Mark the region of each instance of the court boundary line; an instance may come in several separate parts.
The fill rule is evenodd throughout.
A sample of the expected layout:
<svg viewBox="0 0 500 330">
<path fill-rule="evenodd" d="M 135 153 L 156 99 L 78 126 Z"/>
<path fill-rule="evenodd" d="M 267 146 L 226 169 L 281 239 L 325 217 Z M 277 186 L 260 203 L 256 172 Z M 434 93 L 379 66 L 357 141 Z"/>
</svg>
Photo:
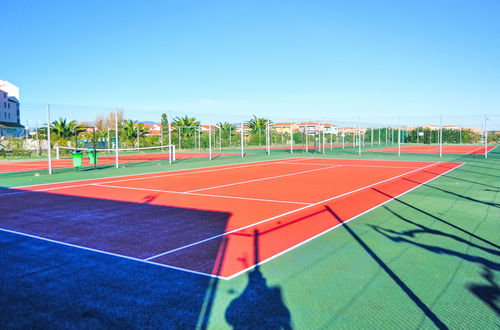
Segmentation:
<svg viewBox="0 0 500 330">
<path fill-rule="evenodd" d="M 0 228 L 0 231 L 6 232 L 36 239 L 62 245 L 85 250 L 93 252 L 126 259 L 140 262 L 153 265 L 175 270 L 188 272 L 189 273 L 211 277 L 224 278 L 219 276 L 211 274 L 180 267 L 164 264 L 159 263 L 147 260 L 111 252 L 101 250 L 83 246 L 66 242 L 56 240 L 39 236 L 21 232 L 4 228 Z"/>
<path fill-rule="evenodd" d="M 235 163 L 228 164 L 222 165 L 208 166 L 200 167 L 196 167 L 188 169 L 176 169 L 168 171 L 151 172 L 135 174 L 131 174 L 112 176 L 100 178 L 93 178 L 74 180 L 57 182 L 45 183 L 31 185 L 17 186 L 10 187 L 7 189 L 12 189 L 32 187 L 61 184 L 66 183 L 80 182 L 84 181 L 104 179 L 123 178 L 127 177 L 145 175 L 149 175 L 163 173 L 170 173 L 174 172 L 194 170 L 201 169 L 214 168 L 226 166 L 241 165 L 261 163 L 268 162 L 275 162 L 279 161 L 305 158 L 303 157 L 291 157 L 283 158 L 279 158 L 271 160 L 262 160 L 249 162 Z M 16 173 L 14 172 L 4 172 L 7 173 Z"/>
<path fill-rule="evenodd" d="M 186 191 L 186 193 L 198 192 L 199 191 L 214 189 L 231 186 L 260 181 L 271 180 L 277 178 L 285 177 L 290 176 L 306 173 L 324 170 L 331 169 L 343 166 L 341 165 L 334 164 L 326 167 L 307 170 L 291 173 L 262 178 L 243 181 L 216 186 L 214 186 L 206 188 L 197 189 Z"/>
<path fill-rule="evenodd" d="M 205 194 L 189 192 L 183 192 L 175 191 L 163 190 L 148 188 L 133 187 L 121 186 L 105 185 L 101 184 L 93 184 L 93 186 L 111 188 L 124 189 L 156 192 L 177 194 L 186 195 L 200 196 L 205 197 L 212 197 L 234 199 L 249 200 L 265 202 L 283 203 L 308 205 L 313 204 L 307 202 L 287 201 L 266 199 L 254 198 L 249 197 L 233 196 L 219 195 Z"/>
<path fill-rule="evenodd" d="M 464 165 L 466 163 L 459 163 L 459 165 L 440 174 L 428 180 L 398 195 L 392 197 L 388 200 L 377 205 L 347 220 L 343 221 L 336 225 L 322 232 L 287 249 L 268 258 L 263 260 L 256 264 L 240 271 L 230 276 L 226 277 L 220 277 L 226 280 L 230 280 L 249 271 L 254 268 L 270 261 L 286 253 L 307 243 L 337 228 L 342 226 L 346 223 L 356 219 L 372 211 L 377 208 L 386 204 L 396 199 L 401 196 L 406 194 L 416 189 L 421 187 L 425 184 L 438 178 L 449 172 L 454 170 Z"/>
<path fill-rule="evenodd" d="M 408 172 L 368 185 L 362 187 L 351 191 L 316 202 L 309 205 L 274 216 L 256 222 L 239 228 L 234 229 L 230 231 L 215 235 L 211 237 L 195 242 L 167 251 L 152 256 L 145 259 L 146 260 L 152 260 L 168 254 L 169 254 L 197 245 L 201 244 L 220 237 L 229 235 L 235 232 L 249 228 L 278 218 L 304 210 L 308 208 L 322 204 L 360 191 L 398 178 L 427 168 L 432 166 L 437 165 L 437 163 L 433 163 L 417 169 Z"/>
<path fill-rule="evenodd" d="M 370 152 L 393 153 L 397 153 L 397 146 L 394 147 L 378 148 L 377 149 L 363 150 L 363 152 Z M 424 155 L 433 154 L 439 154 L 439 149 L 439 145 L 430 145 L 433 147 L 438 148 L 437 152 L 408 151 L 403 153 Z M 461 155 L 463 156 L 472 154 L 478 150 L 484 149 L 484 145 L 478 147 L 478 148 L 466 153 L 442 153 L 445 155 Z M 454 144 L 443 144 L 443 148 L 446 147 L 475 147 L 473 146 L 466 145 L 460 144 L 456 145 Z M 497 147 L 488 145 L 486 153 L 490 152 Z M 400 147 L 423 146 L 421 145 L 415 145 L 405 145 Z M 424 149 L 427 151 L 432 151 L 435 149 Z M 484 155 L 484 152 L 478 155 Z M 393 151 L 391 150 L 396 149 Z"/>
<path fill-rule="evenodd" d="M 480 146 L 482 147 L 479 147 L 468 153 L 466 153 L 466 155 L 473 154 L 475 151 L 483 149 L 484 151 L 484 146 Z M 487 146 L 486 150 L 486 154 L 489 153 L 490 149 L 489 151 L 489 146 Z M 484 152 L 481 154 L 479 155 L 483 155 L 485 154 Z"/>
<path fill-rule="evenodd" d="M 415 169 L 419 167 L 403 166 L 393 166 L 373 165 L 353 165 L 349 164 L 349 165 L 342 164 L 338 164 L 339 166 L 346 167 L 367 167 L 374 168 L 372 167 L 379 168 L 385 168 L 389 169 L 394 168 L 411 168 Z M 288 162 L 285 164 L 300 165 L 331 165 L 329 164 L 309 163 L 300 163 Z M 363 160 L 365 159 L 361 159 L 359 160 Z"/>
<path fill-rule="evenodd" d="M 45 183 L 30 185 L 8 187 L 7 189 L 12 189 L 25 188 L 49 185 L 87 181 L 94 180 L 107 179 L 122 178 L 134 176 L 146 175 L 150 175 L 162 173 L 168 173 L 201 169 L 217 168 L 218 167 L 238 165 L 253 164 L 268 162 L 289 161 L 300 159 L 308 160 L 313 159 L 351 160 L 354 161 L 360 160 L 367 161 L 378 161 L 401 162 L 430 163 L 428 162 L 441 163 L 447 163 L 447 161 L 436 161 L 414 160 L 394 159 L 396 160 L 380 159 L 370 159 L 348 158 L 343 158 L 317 157 L 306 155 L 301 155 L 301 157 L 296 157 L 294 155 L 284 158 L 279 158 L 271 160 L 263 160 L 247 162 L 225 164 L 225 165 L 206 166 L 202 167 L 196 167 L 185 169 L 164 170 L 157 172 L 150 172 L 135 174 L 131 174 L 112 176 L 100 178 L 92 178 L 75 180 L 55 182 Z M 1 172 L 4 173 L 15 173 L 13 172 Z M 0 193 L 0 197 L 2 196 Z"/>
<path fill-rule="evenodd" d="M 130 176 L 139 176 L 143 174 L 126 175 L 122 177 L 129 177 L 128 179 L 105 181 L 108 178 L 87 179 L 76 181 L 61 182 L 48 184 L 34 185 L 34 187 L 38 186 L 62 184 L 76 182 L 100 180 L 105 180 L 97 183 L 103 183 L 103 184 L 138 180 L 155 179 L 155 178 L 182 175 L 210 172 L 218 171 L 226 169 L 235 169 L 242 168 L 265 165 L 270 165 L 281 162 L 285 163 L 290 159 L 276 159 L 278 160 L 262 161 L 247 163 L 243 163 L 242 166 L 238 166 L 226 168 L 220 168 L 223 166 L 233 166 L 231 165 L 222 165 L 206 168 L 200 171 L 195 171 L 204 168 L 195 168 L 194 171 L 184 173 L 176 173 L 182 171 L 189 171 L 192 169 L 184 170 L 179 170 L 164 172 L 149 173 L 144 175 L 163 173 L 166 174 L 146 177 L 130 178 Z M 87 186 L 95 184 L 93 183 L 80 183 L 82 184 L 66 185 L 58 187 L 52 187 L 35 190 L 20 190 L 9 193 L 0 194 L 0 197 L 26 193 L 41 192 L 60 189 Z M 7 188 L 9 189 L 13 189 L 30 187 L 32 186 L 22 186 L 18 187 Z"/>
</svg>

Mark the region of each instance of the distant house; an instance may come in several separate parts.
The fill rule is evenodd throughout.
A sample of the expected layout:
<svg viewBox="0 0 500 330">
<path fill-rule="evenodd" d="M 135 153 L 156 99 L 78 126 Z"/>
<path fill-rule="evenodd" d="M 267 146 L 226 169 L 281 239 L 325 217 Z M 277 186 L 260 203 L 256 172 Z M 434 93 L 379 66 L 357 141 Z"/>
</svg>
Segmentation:
<svg viewBox="0 0 500 330">
<path fill-rule="evenodd" d="M 307 133 L 308 134 L 313 134 L 316 132 L 323 132 L 329 134 L 337 134 L 338 132 L 338 127 L 339 126 L 327 123 L 308 122 L 304 122 L 299 124 L 299 130 Z"/>
<path fill-rule="evenodd" d="M 297 132 L 299 129 L 299 125 L 294 123 L 288 122 L 283 122 L 281 123 L 274 123 L 273 125 L 277 133 L 282 134 L 286 133 L 290 133 L 290 128 L 292 131 L 293 132 Z"/>
<path fill-rule="evenodd" d="M 428 129 L 432 131 L 439 130 L 439 126 L 437 125 L 432 124 L 428 124 L 423 126 L 424 129 Z"/>
<path fill-rule="evenodd" d="M 160 136 L 161 134 L 161 129 L 162 125 L 157 123 L 153 124 L 150 124 L 144 123 L 143 126 L 147 131 L 146 135 L 151 136 Z"/>
<path fill-rule="evenodd" d="M 8 81 L 0 80 L 0 136 L 19 136 L 23 134 L 24 130 L 24 126 L 20 124 L 20 111 L 19 92 L 19 88 Z"/>
<path fill-rule="evenodd" d="M 449 125 L 445 125 L 444 124 L 443 129 L 454 130 L 460 130 L 460 127 L 456 125 L 452 124 L 447 124 Z"/>
</svg>

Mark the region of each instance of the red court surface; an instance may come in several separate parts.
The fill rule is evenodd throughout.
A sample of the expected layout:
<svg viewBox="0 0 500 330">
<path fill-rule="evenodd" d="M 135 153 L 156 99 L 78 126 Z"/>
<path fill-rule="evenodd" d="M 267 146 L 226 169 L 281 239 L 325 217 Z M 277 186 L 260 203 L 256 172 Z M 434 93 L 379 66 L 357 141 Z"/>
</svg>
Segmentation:
<svg viewBox="0 0 500 330">
<path fill-rule="evenodd" d="M 226 279 L 230 279 L 252 268 L 258 263 L 266 262 L 350 220 L 458 167 L 462 163 L 299 158 L 288 159 L 149 174 L 32 186 L 0 191 L 0 213 L 16 215 L 0 218 L 0 229 L 164 266 Z M 27 209 L 19 211 L 14 205 L 22 204 Z"/>
<path fill-rule="evenodd" d="M 271 150 L 290 150 L 290 146 L 271 146 Z M 342 148 L 343 146 L 342 144 L 325 144 L 325 149 L 336 148 Z M 293 146 L 293 150 L 305 150 L 306 146 L 307 145 L 299 144 L 294 144 Z M 265 146 L 261 146 L 259 147 L 250 147 L 245 149 L 252 150 L 263 150 L 267 148 Z M 312 150 L 315 148 L 319 149 L 321 147 L 318 145 L 309 145 L 306 147 L 310 150 Z M 344 147 L 353 146 L 352 144 L 345 144 L 344 143 Z"/>
<path fill-rule="evenodd" d="M 0 161 L 0 173 L 4 173 L 26 171 L 48 170 L 48 160 L 34 160 L 32 161 Z M 125 163 L 136 163 L 154 161 L 168 160 L 168 152 L 163 153 L 150 153 L 126 155 L 120 155 L 119 160 L 120 164 Z M 54 169 L 67 168 L 73 167 L 73 163 L 71 159 L 52 159 L 52 166 Z M 176 153 L 176 159 L 183 159 L 208 157 L 208 152 L 203 153 Z M 115 165 L 115 156 L 108 156 L 98 156 L 98 165 Z M 212 157 L 226 156 L 231 155 L 240 155 L 240 153 L 227 153 L 213 152 Z M 87 157 L 83 157 L 83 166 L 91 166 Z"/>
<path fill-rule="evenodd" d="M 452 145 L 443 145 L 442 150 L 442 154 L 479 154 L 484 155 L 485 146 Z M 409 153 L 432 154 L 439 154 L 440 150 L 439 145 L 401 145 L 401 153 Z M 364 150 L 364 152 L 377 152 L 398 153 L 398 147 L 391 147 L 389 148 L 384 148 L 368 150 Z M 489 152 L 495 148 L 495 146 L 488 146 L 487 152 Z"/>
</svg>

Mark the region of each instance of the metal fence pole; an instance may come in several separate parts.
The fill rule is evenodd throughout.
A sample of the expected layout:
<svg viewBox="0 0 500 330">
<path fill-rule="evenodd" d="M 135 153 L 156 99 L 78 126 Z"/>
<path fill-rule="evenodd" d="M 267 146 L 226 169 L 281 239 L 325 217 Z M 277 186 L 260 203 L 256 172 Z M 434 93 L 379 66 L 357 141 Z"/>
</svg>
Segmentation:
<svg viewBox="0 0 500 330">
<path fill-rule="evenodd" d="M 484 120 L 484 137 L 485 143 L 484 148 L 485 146 L 484 150 L 485 160 L 487 157 L 488 152 L 487 143 L 488 138 L 487 123 L 487 115 L 485 115 Z"/>
<path fill-rule="evenodd" d="M 211 129 L 212 131 L 211 124 L 211 117 L 209 114 L 209 160 L 212 160 L 212 143 L 211 136 L 212 134 Z"/>
<path fill-rule="evenodd" d="M 50 127 L 51 123 L 50 114 L 50 106 L 48 103 L 46 107 L 47 119 L 47 131 L 48 151 L 48 168 L 49 174 L 52 174 L 52 166 L 51 147 L 51 134 Z"/>
<path fill-rule="evenodd" d="M 442 157 L 442 117 L 440 114 L 439 125 L 439 156 Z"/>
<path fill-rule="evenodd" d="M 402 155 L 401 154 L 401 132 L 400 117 L 398 117 L 398 156 Z"/>
<path fill-rule="evenodd" d="M 244 156 L 244 134 L 243 129 L 244 131 L 244 125 L 242 121 L 241 123 L 241 130 L 240 134 L 241 144 L 240 142 L 241 146 L 241 155 L 243 159 Z"/>
<path fill-rule="evenodd" d="M 168 131 L 168 135 L 169 153 L 169 164 L 172 164 L 172 154 L 171 149 L 172 151 L 171 130 L 171 114 L 169 111 L 167 119 Z"/>
<path fill-rule="evenodd" d="M 118 168 L 119 168 L 119 161 L 118 142 L 118 109 L 115 109 L 115 167 Z"/>
</svg>

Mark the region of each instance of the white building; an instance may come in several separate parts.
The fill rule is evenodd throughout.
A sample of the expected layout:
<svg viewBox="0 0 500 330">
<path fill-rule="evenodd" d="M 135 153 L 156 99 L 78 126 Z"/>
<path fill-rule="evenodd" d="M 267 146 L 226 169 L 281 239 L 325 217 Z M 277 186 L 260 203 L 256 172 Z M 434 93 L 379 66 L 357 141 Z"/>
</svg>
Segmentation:
<svg viewBox="0 0 500 330">
<path fill-rule="evenodd" d="M 8 81 L 0 80 L 0 137 L 9 136 L 19 136 L 23 134 L 25 128 L 20 123 L 20 113 L 19 92 L 19 88 Z"/>
</svg>

